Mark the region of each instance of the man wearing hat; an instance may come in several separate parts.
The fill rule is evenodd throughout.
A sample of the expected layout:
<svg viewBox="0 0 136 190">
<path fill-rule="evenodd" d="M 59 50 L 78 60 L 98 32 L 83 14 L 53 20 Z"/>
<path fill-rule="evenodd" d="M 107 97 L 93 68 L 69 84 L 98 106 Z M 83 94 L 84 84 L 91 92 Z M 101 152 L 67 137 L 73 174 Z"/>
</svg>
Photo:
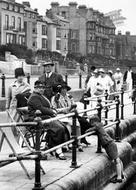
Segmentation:
<svg viewBox="0 0 136 190">
<path fill-rule="evenodd" d="M 45 62 L 43 65 L 45 69 L 45 73 L 38 79 L 44 83 L 45 87 L 44 95 L 50 100 L 51 100 L 51 99 L 54 94 L 53 90 L 53 86 L 57 85 L 55 84 L 59 84 L 63 82 L 64 82 L 62 77 L 61 75 L 54 72 L 53 73 L 53 69 L 54 63 L 52 62 Z"/>
<path fill-rule="evenodd" d="M 53 110 L 51 107 L 50 101 L 43 95 L 44 93 L 45 85 L 39 80 L 37 80 L 34 85 L 34 90 L 29 99 L 28 100 L 28 106 L 29 118 L 34 119 L 36 115 L 35 114 L 35 113 L 38 109 L 40 112 L 40 117 L 43 119 L 47 119 L 53 117 L 57 115 L 57 113 L 54 108 Z M 53 121 L 48 124 L 44 125 L 47 130 L 47 134 L 46 138 L 48 145 L 49 148 L 51 148 L 62 143 L 64 143 L 65 139 L 65 129 L 63 125 L 57 120 L 55 121 Z M 66 159 L 63 153 L 61 148 L 60 148 L 56 150 L 56 157 L 57 157 L 62 160 L 64 160 Z"/>
<path fill-rule="evenodd" d="M 113 76 L 115 80 L 116 87 L 116 91 L 120 91 L 123 84 L 123 75 L 120 70 L 120 68 L 117 68 L 115 74 Z"/>
</svg>

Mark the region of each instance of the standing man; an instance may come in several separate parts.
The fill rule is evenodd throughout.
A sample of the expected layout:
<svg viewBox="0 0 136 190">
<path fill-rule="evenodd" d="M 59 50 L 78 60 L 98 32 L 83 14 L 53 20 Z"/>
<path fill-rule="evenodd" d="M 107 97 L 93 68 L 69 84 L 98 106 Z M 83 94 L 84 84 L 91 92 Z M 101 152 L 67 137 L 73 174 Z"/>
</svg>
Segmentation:
<svg viewBox="0 0 136 190">
<path fill-rule="evenodd" d="M 123 84 L 123 75 L 120 70 L 120 68 L 117 68 L 115 74 L 113 76 L 115 80 L 116 87 L 116 91 L 120 91 Z"/>
<path fill-rule="evenodd" d="M 135 79 L 134 75 L 133 70 L 132 72 L 131 66 L 129 66 L 127 71 L 126 71 L 124 75 L 123 80 L 126 84 L 127 86 L 127 90 L 130 91 L 132 90 L 134 83 L 134 77 Z M 131 98 L 132 92 L 130 92 L 128 93 L 129 97 L 130 98 Z"/>
<path fill-rule="evenodd" d="M 52 62 L 45 62 L 43 65 L 45 69 L 45 73 L 38 79 L 45 84 L 45 89 L 44 94 L 51 102 L 51 98 L 52 98 L 54 94 L 53 89 L 54 86 L 56 86 L 56 84 L 62 84 L 60 83 L 64 82 L 62 77 L 61 75 L 54 72 L 53 73 L 53 69 L 54 63 Z"/>
<path fill-rule="evenodd" d="M 90 77 L 94 75 L 94 72 L 96 68 L 95 66 L 91 66 L 90 73 L 89 72 L 85 81 L 85 88 L 87 88 L 87 84 L 90 78 Z"/>
</svg>

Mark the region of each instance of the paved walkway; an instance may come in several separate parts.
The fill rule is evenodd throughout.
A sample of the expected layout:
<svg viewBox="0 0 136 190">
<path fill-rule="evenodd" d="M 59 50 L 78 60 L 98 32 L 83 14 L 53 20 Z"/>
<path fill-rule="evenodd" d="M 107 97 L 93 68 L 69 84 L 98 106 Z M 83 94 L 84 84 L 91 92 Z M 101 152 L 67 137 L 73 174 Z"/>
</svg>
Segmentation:
<svg viewBox="0 0 136 190">
<path fill-rule="evenodd" d="M 1 168 L 0 169 L 0 190 L 28 190 L 33 188 L 34 184 L 34 172 L 35 168 L 34 161 L 23 161 L 23 162 L 30 174 L 32 178 L 31 180 L 28 179 L 24 173 L 19 163 L 15 162 Z M 62 178 L 74 170 L 70 167 L 71 163 L 71 159 L 72 153 L 70 152 L 66 154 L 67 159 L 66 161 L 62 161 L 55 158 L 50 155 L 48 155 L 48 159 L 44 161 L 41 161 L 42 166 L 47 174 L 43 175 L 42 173 L 42 185 L 45 187 L 59 179 Z M 82 153 L 77 152 L 77 161 L 78 165 L 82 165 L 88 162 L 93 159 L 94 161 L 96 157 L 100 155 L 101 154 L 96 153 L 97 144 L 97 140 L 96 136 L 91 136 L 86 139 L 92 144 L 88 147 L 84 147 L 84 152 Z M 133 113 L 133 109 L 132 105 L 129 105 L 125 111 L 125 116 L 131 115 Z M 114 111 L 108 114 L 110 115 L 108 116 L 115 117 L 115 111 Z M 125 103 L 127 103 L 131 102 L 126 95 L 125 101 L 126 99 Z"/>
<path fill-rule="evenodd" d="M 33 188 L 34 182 L 34 170 L 35 168 L 34 161 L 23 161 L 23 162 L 32 178 L 31 180 L 28 179 L 24 173 L 19 163 L 15 162 L 1 168 L 0 169 L 0 190 L 28 190 Z M 41 164 L 44 169 L 46 173 L 45 175 L 41 174 L 41 178 L 42 184 L 45 187 L 59 179 L 62 178 L 67 175 L 75 169 L 70 168 L 71 162 L 71 158 L 72 154 L 70 151 L 69 153 L 65 153 L 67 160 L 65 161 L 59 160 L 52 156 L 48 154 L 48 159 L 44 161 L 41 161 Z M 85 146 L 84 148 L 84 152 L 80 153 L 81 152 L 77 152 L 77 162 L 80 166 L 81 168 L 84 163 L 86 163 L 100 155 L 101 154 L 96 153 L 97 145 L 97 140 L 96 136 L 92 136 L 87 138 L 90 143 L 91 141 L 91 145 L 87 147 Z"/>
</svg>

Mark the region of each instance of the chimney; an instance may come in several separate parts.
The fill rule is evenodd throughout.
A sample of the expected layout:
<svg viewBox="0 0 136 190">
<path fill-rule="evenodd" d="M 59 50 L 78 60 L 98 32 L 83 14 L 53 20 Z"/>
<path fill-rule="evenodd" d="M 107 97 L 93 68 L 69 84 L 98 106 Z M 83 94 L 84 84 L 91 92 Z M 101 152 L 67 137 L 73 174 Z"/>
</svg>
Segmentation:
<svg viewBox="0 0 136 190">
<path fill-rule="evenodd" d="M 38 13 L 38 9 L 36 8 L 33 10 Z"/>
<path fill-rule="evenodd" d="M 75 17 L 76 14 L 77 4 L 76 2 L 69 2 L 69 16 L 71 17 Z"/>
<path fill-rule="evenodd" d="M 21 3 L 25 6 L 30 7 L 31 7 L 30 4 L 30 2 L 29 1 L 25 1 Z"/>
<path fill-rule="evenodd" d="M 126 31 L 126 36 L 130 36 L 130 31 Z"/>
<path fill-rule="evenodd" d="M 78 9 L 79 14 L 81 14 L 85 15 L 87 13 L 87 9 L 86 5 L 80 5 L 79 4 Z"/>
<path fill-rule="evenodd" d="M 118 31 L 118 35 L 122 35 L 121 31 Z"/>
<path fill-rule="evenodd" d="M 58 11 L 59 5 L 59 3 L 57 2 L 52 2 L 51 5 L 52 13 L 54 14 L 58 14 L 59 10 Z"/>
</svg>

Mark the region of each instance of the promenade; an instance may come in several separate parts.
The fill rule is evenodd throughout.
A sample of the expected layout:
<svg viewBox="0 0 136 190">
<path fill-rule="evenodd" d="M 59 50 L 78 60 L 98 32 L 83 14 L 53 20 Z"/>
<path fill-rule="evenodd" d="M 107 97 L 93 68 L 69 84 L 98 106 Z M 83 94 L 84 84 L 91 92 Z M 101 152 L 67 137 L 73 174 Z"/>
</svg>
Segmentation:
<svg viewBox="0 0 136 190">
<path fill-rule="evenodd" d="M 70 168 L 72 156 L 72 152 L 65 153 L 67 160 L 65 161 L 58 160 L 58 159 L 54 157 L 49 154 L 47 156 L 47 160 L 45 160 L 41 161 L 41 164 L 46 173 L 45 175 L 41 174 L 41 183 L 44 188 L 45 186 L 45 190 L 52 185 L 60 180 L 60 179 L 63 180 L 63 178 L 69 178 L 75 170 L 78 172 L 78 170 L 84 168 L 84 166 L 91 163 L 93 168 L 96 164 L 96 160 L 100 159 L 108 158 L 103 149 L 103 153 L 96 153 L 97 145 L 97 137 L 93 135 L 86 138 L 92 144 L 88 147 L 84 146 L 84 152 L 78 152 L 77 150 L 77 163 L 80 167 L 76 169 Z M 23 161 L 24 164 L 32 178 L 31 180 L 27 178 L 18 161 L 15 162 L 1 168 L 0 169 L 0 190 L 30 190 L 34 187 L 34 183 L 35 167 L 34 161 L 26 160 L 28 161 Z M 130 105 L 126 107 L 124 114 L 125 118 L 126 118 L 133 114 L 133 106 L 130 104 Z M 126 104 L 131 102 L 126 93 L 124 103 Z M 111 117 L 114 119 L 116 119 L 112 116 L 115 116 L 115 112 L 112 110 L 113 111 L 109 112 L 109 117 Z M 118 143 L 118 147 L 122 146 L 123 143 Z M 54 190 L 56 189 L 51 189 Z"/>
</svg>

